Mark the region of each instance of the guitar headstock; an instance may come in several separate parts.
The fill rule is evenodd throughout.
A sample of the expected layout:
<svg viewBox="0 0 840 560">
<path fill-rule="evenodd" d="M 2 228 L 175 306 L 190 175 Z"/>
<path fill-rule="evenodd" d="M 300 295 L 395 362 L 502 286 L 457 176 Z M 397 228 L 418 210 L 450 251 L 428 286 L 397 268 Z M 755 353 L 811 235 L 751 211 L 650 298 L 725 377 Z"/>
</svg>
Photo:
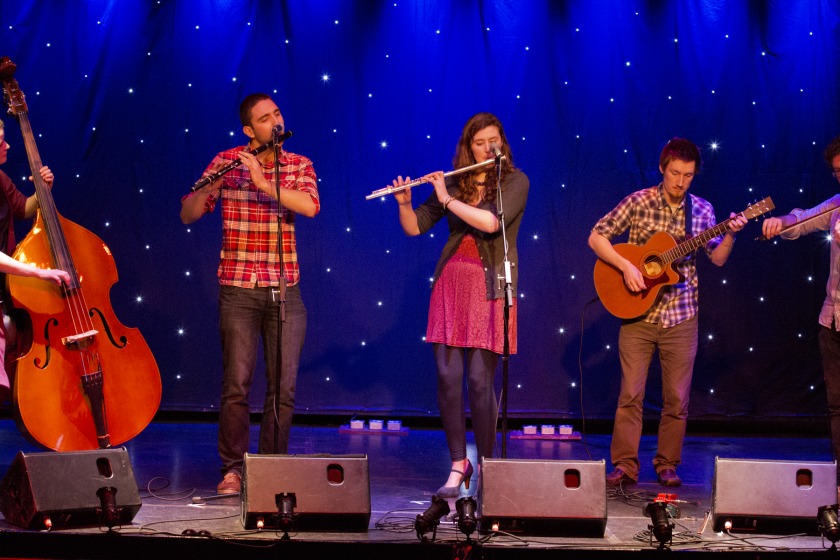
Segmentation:
<svg viewBox="0 0 840 560">
<path fill-rule="evenodd" d="M 742 213 L 746 219 L 750 219 L 755 218 L 771 211 L 776 208 L 770 196 L 763 199 L 747 207 L 747 209 Z"/>
<path fill-rule="evenodd" d="M 5 102 L 8 106 L 8 112 L 16 117 L 28 111 L 24 95 L 14 78 L 14 74 L 16 70 L 16 66 L 7 56 L 0 58 L 0 79 L 3 89 Z"/>
</svg>

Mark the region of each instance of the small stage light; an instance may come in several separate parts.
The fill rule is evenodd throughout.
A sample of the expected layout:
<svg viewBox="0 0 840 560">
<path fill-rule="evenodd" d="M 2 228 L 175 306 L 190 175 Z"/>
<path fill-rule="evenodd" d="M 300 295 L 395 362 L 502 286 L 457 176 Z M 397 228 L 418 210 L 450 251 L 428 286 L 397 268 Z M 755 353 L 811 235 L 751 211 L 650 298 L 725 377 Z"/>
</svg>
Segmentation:
<svg viewBox="0 0 840 560">
<path fill-rule="evenodd" d="M 471 534 L 475 531 L 477 526 L 476 513 L 477 505 L 475 500 L 470 497 L 464 497 L 456 500 L 457 525 L 460 531 L 465 534 L 468 540 Z"/>
<path fill-rule="evenodd" d="M 823 506 L 818 509 L 818 525 L 820 533 L 824 538 L 829 540 L 832 544 L 832 548 L 835 548 L 835 544 L 840 538 L 840 523 L 838 520 L 838 504 L 827 506 Z"/>
<path fill-rule="evenodd" d="M 292 530 L 294 526 L 295 517 L 294 510 L 296 506 L 296 497 L 294 493 L 285 493 L 275 494 L 275 502 L 278 512 L 278 528 L 284 532 L 283 539 L 288 539 L 288 532 Z"/>
<path fill-rule="evenodd" d="M 648 526 L 651 533 L 651 544 L 653 536 L 660 544 L 660 548 L 664 548 L 666 543 L 670 542 L 672 538 L 672 531 L 675 525 L 668 522 L 667 504 L 664 502 L 650 502 L 644 509 L 644 513 L 651 518 L 652 524 Z"/>
<path fill-rule="evenodd" d="M 418 538 L 422 541 L 426 541 L 425 533 L 433 532 L 432 541 L 436 536 L 436 531 L 441 518 L 449 514 L 450 508 L 446 500 L 433 495 L 431 504 L 425 512 L 417 516 L 415 522 L 415 528 Z"/>
</svg>

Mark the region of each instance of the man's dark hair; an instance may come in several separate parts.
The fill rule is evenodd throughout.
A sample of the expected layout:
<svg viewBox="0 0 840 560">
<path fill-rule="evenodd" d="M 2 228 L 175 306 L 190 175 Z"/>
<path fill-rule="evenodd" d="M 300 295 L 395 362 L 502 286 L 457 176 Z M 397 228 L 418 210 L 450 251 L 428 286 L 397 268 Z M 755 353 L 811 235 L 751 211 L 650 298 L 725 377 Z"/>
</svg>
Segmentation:
<svg viewBox="0 0 840 560">
<path fill-rule="evenodd" d="M 251 113 L 254 106 L 261 101 L 272 98 L 268 94 L 260 93 L 255 93 L 250 95 L 249 95 L 244 99 L 240 105 L 240 109 L 239 111 L 241 124 L 244 126 L 251 126 Z"/>
<path fill-rule="evenodd" d="M 671 161 L 675 159 L 683 161 L 695 163 L 695 174 L 699 174 L 702 164 L 702 160 L 699 149 L 694 143 L 687 139 L 675 137 L 670 140 L 664 147 L 661 153 L 659 164 L 663 172 Z"/>
</svg>

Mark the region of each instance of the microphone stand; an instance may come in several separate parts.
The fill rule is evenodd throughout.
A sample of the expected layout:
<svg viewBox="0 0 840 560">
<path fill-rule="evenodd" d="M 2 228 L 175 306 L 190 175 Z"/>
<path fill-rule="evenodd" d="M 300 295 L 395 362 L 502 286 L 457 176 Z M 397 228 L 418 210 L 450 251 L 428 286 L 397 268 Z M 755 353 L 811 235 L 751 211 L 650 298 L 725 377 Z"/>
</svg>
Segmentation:
<svg viewBox="0 0 840 560">
<path fill-rule="evenodd" d="M 513 305 L 512 282 L 511 265 L 508 255 L 508 243 L 506 231 L 501 184 L 501 152 L 497 152 L 495 160 L 496 181 L 497 185 L 498 215 L 504 250 L 504 276 L 500 276 L 496 279 L 504 282 L 504 294 L 503 329 L 504 336 L 502 362 L 502 396 L 501 400 L 502 414 L 502 435 L 501 456 L 504 460 L 507 456 L 507 427 L 509 371 L 510 344 L 509 335 L 509 323 L 510 309 Z"/>
<path fill-rule="evenodd" d="M 280 173 L 279 166 L 280 148 L 282 133 L 276 126 L 273 131 L 274 145 L 274 181 L 278 207 L 277 220 L 278 227 L 277 244 L 277 252 L 280 269 L 280 278 L 277 290 L 272 292 L 274 301 L 278 306 L 278 318 L 276 366 L 274 386 L 273 413 L 274 417 L 273 446 L 272 452 L 276 454 L 279 449 L 279 430 L 280 426 L 279 417 L 279 407 L 282 367 L 282 342 L 283 324 L 285 320 L 285 309 L 287 281 L 285 277 L 282 228 L 283 222 L 283 207 L 280 201 Z"/>
</svg>

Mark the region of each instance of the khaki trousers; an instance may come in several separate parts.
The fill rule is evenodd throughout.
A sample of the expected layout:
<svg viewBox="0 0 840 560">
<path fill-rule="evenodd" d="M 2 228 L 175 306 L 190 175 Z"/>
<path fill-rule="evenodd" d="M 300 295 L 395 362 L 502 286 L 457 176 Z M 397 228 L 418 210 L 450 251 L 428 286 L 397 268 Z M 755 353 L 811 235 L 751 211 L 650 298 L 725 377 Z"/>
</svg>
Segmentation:
<svg viewBox="0 0 840 560">
<path fill-rule="evenodd" d="M 655 350 L 658 349 L 662 373 L 663 406 L 659 425 L 657 451 L 653 463 L 657 473 L 666 468 L 675 468 L 680 462 L 685 433 L 692 374 L 697 349 L 698 325 L 696 316 L 689 320 L 666 329 L 659 325 L 639 321 L 622 324 L 619 336 L 619 351 L 622 370 L 621 388 L 616 413 L 611 448 L 611 462 L 636 480 L 639 476 L 639 464 L 638 451 L 642 432 L 643 404 L 649 367 Z"/>
</svg>

